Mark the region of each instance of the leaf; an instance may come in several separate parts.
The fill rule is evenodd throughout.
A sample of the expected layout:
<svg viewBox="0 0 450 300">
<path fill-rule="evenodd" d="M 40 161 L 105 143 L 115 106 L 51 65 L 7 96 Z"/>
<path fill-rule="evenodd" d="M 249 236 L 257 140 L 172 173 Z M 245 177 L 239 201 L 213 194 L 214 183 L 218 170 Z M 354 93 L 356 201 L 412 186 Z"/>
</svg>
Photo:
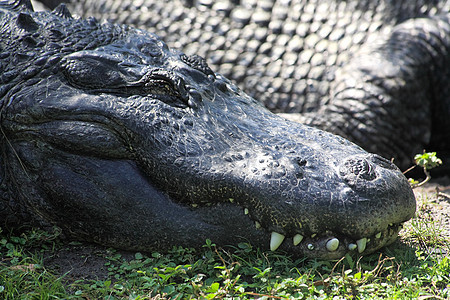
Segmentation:
<svg viewBox="0 0 450 300">
<path fill-rule="evenodd" d="M 436 156 L 436 152 L 425 152 L 421 154 L 416 154 L 414 158 L 415 161 L 418 166 L 423 167 L 429 170 L 430 169 L 434 168 L 442 164 L 442 160 L 440 159 Z"/>
<path fill-rule="evenodd" d="M 175 292 L 175 287 L 172 285 L 167 285 L 169 286 L 165 286 L 162 290 L 163 293 L 167 294 L 171 294 Z"/>
<path fill-rule="evenodd" d="M 213 282 L 215 283 L 212 283 L 210 287 L 206 292 L 212 293 L 216 293 L 218 290 L 220 286 L 221 285 L 217 282 Z"/>
</svg>

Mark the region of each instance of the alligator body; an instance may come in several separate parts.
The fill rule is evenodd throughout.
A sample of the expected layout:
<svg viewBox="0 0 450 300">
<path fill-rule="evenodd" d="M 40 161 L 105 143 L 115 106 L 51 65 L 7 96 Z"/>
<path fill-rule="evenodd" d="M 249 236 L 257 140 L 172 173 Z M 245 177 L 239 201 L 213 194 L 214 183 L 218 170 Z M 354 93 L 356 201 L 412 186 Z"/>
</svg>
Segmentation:
<svg viewBox="0 0 450 300">
<path fill-rule="evenodd" d="M 449 86 L 450 74 L 450 28 L 449 23 L 450 1 L 422 0 L 349 0 L 199 1 L 110 0 L 88 1 L 71 0 L 74 12 L 144 28 L 159 35 L 170 46 L 205 57 L 213 69 L 236 83 L 251 96 L 260 101 L 273 112 L 284 113 L 285 117 L 338 134 L 356 143 L 369 152 L 377 153 L 389 159 L 394 158 L 397 165 L 404 169 L 411 166 L 413 155 L 425 149 L 436 151 L 444 157 L 450 155 L 450 97 Z"/>
<path fill-rule="evenodd" d="M 34 12 L 28 0 L 0 5 L 1 186 L 0 211 L 1 223 L 9 226 L 30 221 L 57 225 L 74 238 L 125 249 L 142 250 L 163 250 L 176 246 L 201 247 L 208 238 L 220 246 L 246 241 L 256 246 L 274 250 L 279 247 L 294 254 L 325 258 L 337 258 L 349 252 L 369 253 L 395 241 L 401 223 L 414 216 L 415 199 L 406 179 L 394 164 L 338 136 L 285 119 L 270 112 L 222 76 L 213 72 L 200 56 L 189 56 L 169 48 L 156 35 L 130 27 L 74 18 L 63 5 L 50 12 Z"/>
</svg>

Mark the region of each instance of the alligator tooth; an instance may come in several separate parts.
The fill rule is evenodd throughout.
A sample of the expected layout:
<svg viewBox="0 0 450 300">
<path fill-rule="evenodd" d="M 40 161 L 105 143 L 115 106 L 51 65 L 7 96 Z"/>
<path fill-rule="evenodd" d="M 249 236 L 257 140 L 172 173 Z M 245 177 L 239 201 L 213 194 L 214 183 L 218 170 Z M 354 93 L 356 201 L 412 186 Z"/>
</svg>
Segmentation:
<svg viewBox="0 0 450 300">
<path fill-rule="evenodd" d="M 314 250 L 314 245 L 312 244 L 308 244 L 307 247 L 309 250 Z"/>
<path fill-rule="evenodd" d="M 348 249 L 351 251 L 355 250 L 357 247 L 357 245 L 352 243 L 351 242 L 348 246 Z"/>
<path fill-rule="evenodd" d="M 359 254 L 360 253 L 361 253 L 365 250 L 367 241 L 367 238 L 363 238 L 356 241 L 356 242 Z"/>
<path fill-rule="evenodd" d="M 296 247 L 303 239 L 303 236 L 299 234 L 296 234 L 293 238 L 293 243 Z"/>
<path fill-rule="evenodd" d="M 315 233 L 311 235 L 311 238 L 314 238 L 317 234 L 316 235 Z"/>
<path fill-rule="evenodd" d="M 244 208 L 244 214 L 247 215 L 248 215 L 249 211 L 247 208 Z"/>
<path fill-rule="evenodd" d="M 274 251 L 280 246 L 283 241 L 285 237 L 285 236 L 276 232 L 272 232 L 271 237 L 270 243 L 270 247 L 271 251 Z"/>
<path fill-rule="evenodd" d="M 376 234 L 375 237 L 376 238 L 378 239 L 381 238 L 381 234 L 383 233 L 380 232 Z"/>
<path fill-rule="evenodd" d="M 256 229 L 260 229 L 261 228 L 261 224 L 257 221 L 255 221 L 255 225 Z"/>
<path fill-rule="evenodd" d="M 334 239 L 330 239 L 326 244 L 326 246 L 327 250 L 331 252 L 337 250 L 337 249 L 339 246 L 339 240 L 336 238 L 332 238 Z"/>
</svg>

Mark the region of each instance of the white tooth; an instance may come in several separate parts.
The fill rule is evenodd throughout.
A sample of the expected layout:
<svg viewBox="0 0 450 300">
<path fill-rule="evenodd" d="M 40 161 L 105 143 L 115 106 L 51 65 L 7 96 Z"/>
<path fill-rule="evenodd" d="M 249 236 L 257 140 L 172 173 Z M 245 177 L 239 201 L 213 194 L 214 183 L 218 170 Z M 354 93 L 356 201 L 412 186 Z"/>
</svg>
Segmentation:
<svg viewBox="0 0 450 300">
<path fill-rule="evenodd" d="M 351 251 L 355 250 L 357 247 L 357 245 L 352 243 L 351 242 L 348 246 L 348 249 Z"/>
<path fill-rule="evenodd" d="M 367 238 L 363 238 L 356 241 L 356 243 L 358 248 L 358 252 L 361 253 L 365 250 L 367 241 Z"/>
<path fill-rule="evenodd" d="M 293 243 L 296 247 L 303 239 L 303 236 L 299 234 L 296 234 L 293 238 Z"/>
<path fill-rule="evenodd" d="M 247 215 L 248 215 L 249 211 L 247 208 L 244 208 L 244 214 Z"/>
<path fill-rule="evenodd" d="M 381 238 L 381 234 L 383 233 L 380 232 L 376 234 L 375 237 L 376 238 L 378 239 Z"/>
<path fill-rule="evenodd" d="M 261 224 L 257 221 L 255 221 L 255 225 L 256 229 L 260 229 L 261 228 Z"/>
<path fill-rule="evenodd" d="M 314 250 L 314 245 L 312 244 L 308 244 L 307 247 L 309 250 Z"/>
<path fill-rule="evenodd" d="M 312 233 L 311 238 L 313 238 L 318 234 L 313 234 Z"/>
<path fill-rule="evenodd" d="M 331 252 L 337 250 L 337 249 L 339 246 L 339 240 L 336 238 L 332 238 L 334 239 L 330 239 L 326 244 L 326 246 L 327 250 Z"/>
<path fill-rule="evenodd" d="M 270 247 L 271 251 L 274 251 L 280 246 L 283 241 L 285 237 L 285 236 L 276 232 L 272 232 L 271 237 L 270 243 Z"/>
</svg>

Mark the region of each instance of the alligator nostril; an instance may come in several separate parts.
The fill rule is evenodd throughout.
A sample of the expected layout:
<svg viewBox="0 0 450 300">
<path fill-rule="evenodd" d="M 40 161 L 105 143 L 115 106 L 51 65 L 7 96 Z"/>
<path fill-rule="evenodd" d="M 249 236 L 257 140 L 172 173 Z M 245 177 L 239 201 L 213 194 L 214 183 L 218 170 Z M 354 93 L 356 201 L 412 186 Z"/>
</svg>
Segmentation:
<svg viewBox="0 0 450 300">
<path fill-rule="evenodd" d="M 347 181 L 352 182 L 356 179 L 362 179 L 370 181 L 376 178 L 376 174 L 374 170 L 373 165 L 364 158 L 358 157 L 353 157 L 348 159 L 340 165 L 339 172 L 340 176 L 347 180 Z"/>
</svg>

